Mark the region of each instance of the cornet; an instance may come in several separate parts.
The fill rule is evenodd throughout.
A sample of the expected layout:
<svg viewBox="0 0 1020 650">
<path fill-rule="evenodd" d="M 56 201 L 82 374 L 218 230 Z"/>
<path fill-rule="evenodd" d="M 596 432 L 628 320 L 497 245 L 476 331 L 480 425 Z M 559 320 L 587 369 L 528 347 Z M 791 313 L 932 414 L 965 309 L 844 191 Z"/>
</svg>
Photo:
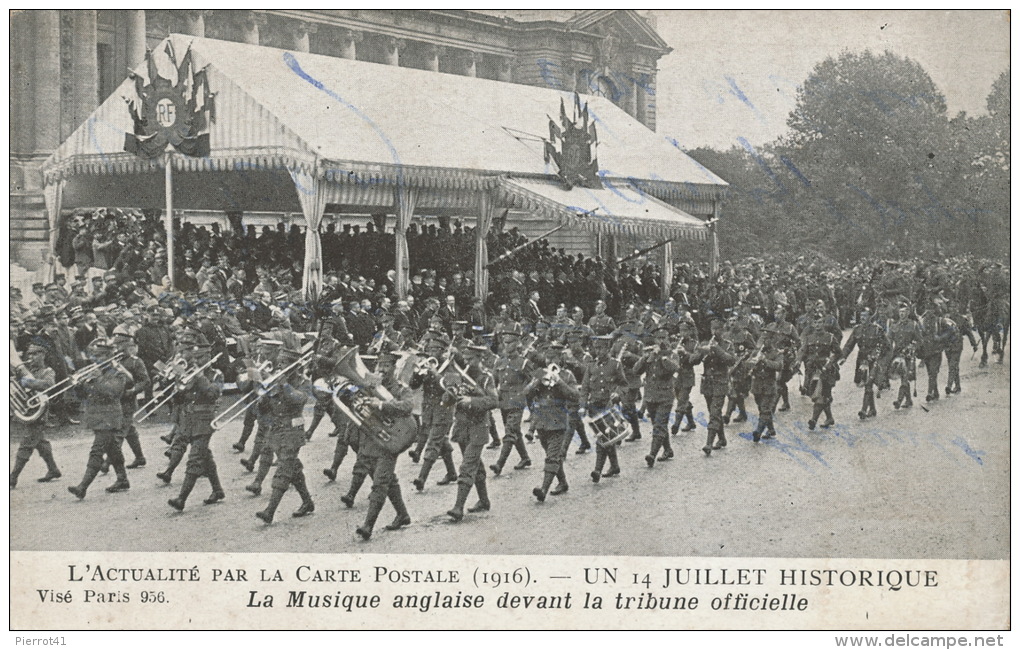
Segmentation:
<svg viewBox="0 0 1020 650">
<path fill-rule="evenodd" d="M 430 372 L 437 372 L 439 368 L 440 364 L 436 357 L 428 357 L 419 360 L 416 364 L 414 370 L 414 375 L 425 375 Z"/>
<path fill-rule="evenodd" d="M 541 380 L 542 385 L 548 387 L 554 387 L 561 379 L 561 375 L 560 377 L 561 370 L 560 366 L 555 363 L 551 363 L 545 368 L 543 376 Z"/>
</svg>

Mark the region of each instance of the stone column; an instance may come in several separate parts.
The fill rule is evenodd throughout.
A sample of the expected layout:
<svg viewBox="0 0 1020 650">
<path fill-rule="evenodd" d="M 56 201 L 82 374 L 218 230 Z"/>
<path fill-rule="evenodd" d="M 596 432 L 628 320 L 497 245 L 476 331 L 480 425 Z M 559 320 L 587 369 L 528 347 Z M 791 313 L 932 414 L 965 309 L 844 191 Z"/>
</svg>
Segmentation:
<svg viewBox="0 0 1020 650">
<path fill-rule="evenodd" d="M 145 10 L 126 10 L 127 34 L 126 33 L 127 45 L 126 53 L 128 70 L 133 70 L 144 62 L 147 48 L 146 23 L 146 15 Z"/>
<path fill-rule="evenodd" d="M 432 44 L 424 44 L 422 51 L 422 55 L 426 62 L 425 69 L 435 72 L 439 72 L 439 47 Z"/>
<path fill-rule="evenodd" d="M 60 142 L 61 85 L 60 72 L 60 12 L 56 10 L 39 10 L 33 12 L 35 23 L 33 50 L 34 66 L 32 81 L 34 86 L 33 103 L 35 122 L 35 134 L 34 149 L 39 152 L 48 152 L 56 149 Z"/>
<path fill-rule="evenodd" d="M 512 61 L 510 57 L 500 57 L 498 68 L 498 80 L 504 82 L 512 82 Z"/>
<path fill-rule="evenodd" d="M 481 54 L 477 52 L 469 51 L 464 56 L 465 71 L 464 72 L 465 76 L 472 77 L 477 77 L 477 65 L 481 60 Z"/>
<path fill-rule="evenodd" d="M 76 10 L 72 12 L 73 24 L 71 64 L 72 68 L 71 73 L 73 85 L 73 103 L 72 128 L 76 128 L 86 120 L 98 104 L 97 10 Z"/>
<path fill-rule="evenodd" d="M 293 25 L 293 50 L 300 52 L 310 52 L 310 34 L 315 33 L 317 29 L 316 24 L 299 21 Z"/>
<path fill-rule="evenodd" d="M 188 10 L 183 12 L 183 20 L 185 33 L 189 35 L 200 37 L 205 37 L 205 18 L 211 12 L 207 10 Z"/>
<path fill-rule="evenodd" d="M 340 55 L 343 59 L 357 60 L 357 43 L 363 42 L 363 33 L 351 30 L 343 29 L 339 31 L 339 41 L 341 46 Z"/>
<path fill-rule="evenodd" d="M 243 42 L 252 45 L 260 45 L 260 27 L 266 24 L 267 19 L 264 14 L 253 11 L 249 11 L 244 17 L 241 22 L 241 29 Z"/>
</svg>

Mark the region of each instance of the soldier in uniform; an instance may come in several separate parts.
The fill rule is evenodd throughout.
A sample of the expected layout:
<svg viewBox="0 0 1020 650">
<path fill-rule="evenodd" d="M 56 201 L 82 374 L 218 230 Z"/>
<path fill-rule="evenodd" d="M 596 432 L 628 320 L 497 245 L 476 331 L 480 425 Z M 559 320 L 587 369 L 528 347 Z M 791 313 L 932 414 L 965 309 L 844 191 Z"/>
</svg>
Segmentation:
<svg viewBox="0 0 1020 650">
<path fill-rule="evenodd" d="M 723 320 L 713 319 L 710 325 L 711 338 L 699 346 L 690 358 L 693 365 L 700 363 L 704 366 L 700 391 L 705 398 L 709 419 L 706 445 L 701 449 L 707 456 L 711 455 L 712 450 L 725 448 L 726 443 L 722 410 L 727 393 L 729 380 L 728 374 L 729 368 L 737 359 L 722 336 L 723 332 Z"/>
<path fill-rule="evenodd" d="M 760 347 L 756 349 L 749 360 L 751 384 L 750 388 L 758 408 L 758 423 L 752 434 L 754 442 L 759 442 L 763 436 L 768 439 L 776 436 L 774 424 L 773 411 L 777 402 L 777 377 L 785 365 L 784 353 L 775 343 L 778 334 L 774 331 L 764 330 Z"/>
<path fill-rule="evenodd" d="M 813 412 L 808 424 L 809 430 L 814 430 L 819 416 L 824 413 L 827 420 L 821 425 L 824 429 L 835 423 L 831 409 L 833 387 L 840 377 L 838 361 L 841 351 L 838 338 L 826 328 L 824 315 L 816 313 L 813 323 L 805 330 L 803 345 L 796 361 L 805 363 L 806 390 L 813 402 Z"/>
<path fill-rule="evenodd" d="M 891 377 L 899 378 L 900 382 L 897 398 L 893 404 L 895 409 L 912 407 L 911 390 L 911 383 L 916 377 L 915 356 L 917 347 L 921 339 L 920 325 L 910 316 L 910 308 L 905 302 L 899 306 L 897 319 L 888 325 L 889 334 L 892 344 L 892 362 L 889 373 Z"/>
<path fill-rule="evenodd" d="M 671 434 L 676 435 L 681 428 L 681 422 L 685 417 L 688 421 L 681 429 L 686 432 L 694 430 L 696 426 L 693 414 L 693 405 L 690 400 L 691 391 L 695 385 L 695 374 L 691 358 L 698 344 L 696 330 L 692 321 L 680 321 L 678 327 L 677 356 L 678 368 L 674 382 L 674 392 L 676 400 L 675 418 L 672 425 Z"/>
<path fill-rule="evenodd" d="M 523 356 L 518 327 L 503 332 L 503 353 L 496 365 L 495 372 L 499 395 L 499 406 L 504 427 L 504 435 L 499 457 L 496 463 L 489 466 L 495 476 L 500 475 L 512 451 L 516 449 L 520 459 L 514 469 L 524 469 L 531 466 L 531 460 L 526 447 L 521 427 L 523 411 L 527 403 L 523 390 L 529 378 L 524 367 L 528 360 Z"/>
<path fill-rule="evenodd" d="M 959 393 L 961 389 L 959 369 L 961 356 L 963 348 L 963 336 L 967 336 L 973 350 L 977 351 L 978 345 L 968 318 L 959 310 L 957 302 L 951 299 L 947 306 L 947 317 L 952 324 L 946 343 L 945 353 L 947 364 L 948 377 L 945 392 L 947 396 L 954 393 Z"/>
<path fill-rule="evenodd" d="M 137 404 L 137 395 L 151 393 L 151 383 L 145 364 L 136 354 L 138 349 L 133 336 L 121 325 L 114 329 L 114 343 L 118 351 L 124 354 L 120 361 L 121 365 L 131 374 L 134 380 L 132 388 L 125 393 L 122 405 L 125 421 L 124 437 L 134 456 L 133 462 L 125 466 L 129 469 L 143 467 L 147 464 L 140 442 L 138 433 L 133 421 L 133 417 Z"/>
<path fill-rule="evenodd" d="M 921 341 L 917 350 L 919 359 L 924 365 L 927 373 L 928 383 L 926 401 L 930 402 L 939 400 L 940 396 L 938 382 L 938 375 L 941 368 L 942 356 L 947 342 L 953 335 L 951 331 L 954 325 L 946 321 L 942 300 L 934 300 L 920 320 L 921 332 Z"/>
<path fill-rule="evenodd" d="M 570 371 L 577 380 L 583 378 L 588 365 L 593 359 L 584 346 L 584 342 L 590 334 L 590 330 L 586 330 L 582 328 L 568 330 L 566 334 L 567 347 L 559 352 L 560 365 Z M 591 448 L 591 444 L 588 438 L 585 425 L 580 416 L 579 405 L 571 405 L 578 407 L 571 410 L 570 428 L 576 433 L 580 440 L 580 446 L 575 453 L 579 455 L 588 452 Z M 568 446 L 573 437 L 567 440 Z"/>
<path fill-rule="evenodd" d="M 325 320 L 322 325 L 316 344 L 316 353 L 312 363 L 311 374 L 312 381 L 328 378 L 334 367 L 341 349 L 340 343 L 332 336 L 333 324 L 331 320 Z M 328 390 L 315 390 L 316 399 L 313 409 L 313 417 L 305 436 L 309 441 L 324 416 L 328 414 L 335 430 L 340 428 L 344 424 L 332 399 L 332 393 Z M 323 386 L 321 381 L 318 385 Z"/>
<path fill-rule="evenodd" d="M 637 404 L 641 396 L 641 375 L 633 370 L 635 364 L 640 357 L 641 344 L 640 335 L 640 325 L 634 330 L 629 331 L 625 328 L 618 341 L 615 356 L 621 363 L 628 382 L 621 392 L 621 408 L 624 419 L 631 425 L 632 433 L 625 441 L 629 442 L 641 440 L 640 425 L 640 418 Z"/>
<path fill-rule="evenodd" d="M 876 416 L 876 386 L 879 394 L 884 381 L 882 361 L 889 352 L 890 344 L 884 328 L 873 321 L 870 310 L 865 307 L 859 314 L 858 321 L 842 350 L 840 364 L 844 363 L 855 346 L 858 348 L 854 380 L 856 385 L 864 389 L 864 393 L 862 407 L 858 414 L 861 420 Z"/>
<path fill-rule="evenodd" d="M 621 362 L 610 356 L 613 339 L 611 335 L 592 336 L 595 359 L 589 363 L 584 374 L 580 392 L 581 398 L 581 407 L 590 417 L 600 414 L 612 405 L 620 403 L 619 390 L 628 383 Z M 595 468 L 591 475 L 592 481 L 597 484 L 602 477 L 614 477 L 620 474 L 616 443 L 604 445 L 597 443 Z M 602 470 L 608 459 L 610 465 L 609 470 L 603 475 Z"/>
<path fill-rule="evenodd" d="M 748 361 L 756 346 L 754 336 L 740 324 L 739 319 L 735 318 L 731 321 L 729 330 L 723 334 L 730 343 L 738 359 L 729 372 L 730 382 L 728 396 L 728 404 L 723 417 L 724 424 L 728 424 L 734 410 L 738 411 L 738 416 L 732 420 L 736 422 L 743 422 L 747 420 L 745 401 L 750 391 L 751 378 L 750 373 L 751 368 Z"/>
<path fill-rule="evenodd" d="M 121 492 L 130 488 L 124 461 L 117 438 L 124 430 L 124 416 L 122 404 L 125 393 L 131 390 L 134 380 L 130 373 L 116 362 L 112 362 L 98 369 L 82 382 L 86 395 L 83 421 L 85 426 L 94 430 L 94 439 L 83 478 L 77 486 L 68 487 L 68 491 L 81 500 L 85 497 L 88 488 L 101 470 L 104 456 L 109 456 L 117 477 L 116 482 L 107 488 L 107 492 Z M 110 360 L 114 353 L 114 346 L 105 339 L 97 339 L 89 345 L 90 358 L 99 363 Z"/>
<path fill-rule="evenodd" d="M 207 504 L 214 504 L 225 498 L 210 444 L 214 430 L 211 423 L 215 415 L 216 403 L 222 393 L 223 376 L 216 368 L 207 368 L 201 372 L 195 372 L 188 382 L 180 381 L 175 398 L 179 415 L 177 426 L 177 436 L 185 440 L 190 447 L 184 480 L 178 497 L 168 501 L 169 505 L 179 511 L 183 511 L 187 499 L 200 477 L 207 477 L 212 489 L 210 496 L 203 501 Z M 211 358 L 211 346 L 206 344 L 191 345 L 187 353 L 190 362 L 196 370 L 208 364 Z"/>
<path fill-rule="evenodd" d="M 25 424 L 25 432 L 16 453 L 14 467 L 10 474 L 10 488 L 15 489 L 21 472 L 31 457 L 33 451 L 37 451 L 48 467 L 47 474 L 37 481 L 46 482 L 60 478 L 61 474 L 54 460 L 51 443 L 45 438 L 45 417 L 34 422 Z M 30 345 L 25 354 L 25 363 L 14 368 L 16 379 L 23 387 L 41 394 L 55 384 L 55 372 L 45 364 L 46 349 L 36 345 Z"/>
<path fill-rule="evenodd" d="M 278 506 L 289 487 L 293 486 L 303 501 L 293 515 L 295 517 L 303 517 L 314 512 L 315 506 L 308 489 L 299 454 L 301 448 L 307 440 L 303 417 L 304 407 L 309 397 L 310 387 L 304 375 L 304 364 L 295 363 L 301 358 L 300 352 L 288 349 L 280 351 L 279 362 L 284 368 L 291 368 L 268 388 L 259 408 L 268 412 L 271 425 L 267 441 L 277 459 L 277 468 L 272 479 L 272 491 L 266 508 L 254 515 L 267 524 L 272 523 Z"/>
<path fill-rule="evenodd" d="M 438 459 L 442 458 L 447 474 L 437 484 L 447 485 L 457 481 L 457 473 L 453 458 L 453 448 L 448 437 L 453 423 L 455 397 L 446 392 L 441 382 L 442 376 L 437 370 L 447 361 L 447 352 L 449 347 L 443 335 L 428 338 L 425 344 L 426 357 L 436 359 L 440 367 L 419 366 L 409 382 L 411 390 L 422 389 L 423 394 L 422 405 L 421 434 L 426 440 L 423 463 L 418 476 L 412 483 L 419 492 L 423 491 L 432 467 Z M 445 369 L 444 373 L 457 373 L 451 366 L 452 359 Z M 412 451 L 412 460 L 416 457 Z"/>
<path fill-rule="evenodd" d="M 454 507 L 446 513 L 456 522 L 462 521 L 464 514 L 464 505 L 473 486 L 477 490 L 479 501 L 467 511 L 472 512 L 488 511 L 491 507 L 486 486 L 486 471 L 481 458 L 482 452 L 489 437 L 489 412 L 499 404 L 494 377 L 482 367 L 482 362 L 489 350 L 484 346 L 469 345 L 464 351 L 468 365 L 466 372 L 472 383 L 472 394 L 459 397 L 456 406 L 453 439 L 461 447 L 462 461 L 458 477 L 458 494 Z"/>
<path fill-rule="evenodd" d="M 601 336 L 610 334 L 616 330 L 616 324 L 613 318 L 606 313 L 607 306 L 604 300 L 599 299 L 595 304 L 595 314 L 588 320 L 588 326 L 597 336 Z"/>
<path fill-rule="evenodd" d="M 674 456 L 669 437 L 669 419 L 672 412 L 675 398 L 674 389 L 675 374 L 680 366 L 676 355 L 671 349 L 668 327 L 660 326 L 653 331 L 654 341 L 653 348 L 644 354 L 633 366 L 633 373 L 644 374 L 644 405 L 653 426 L 650 453 L 644 457 L 649 468 L 654 467 L 658 452 L 662 450 L 663 454 L 657 458 L 661 461 L 671 460 Z"/>
<path fill-rule="evenodd" d="M 387 498 L 396 510 L 396 517 L 392 523 L 386 526 L 386 530 L 397 530 L 410 524 L 411 520 L 403 500 L 395 469 L 399 453 L 390 450 L 383 446 L 373 431 L 363 430 L 360 435 L 359 460 L 366 459 L 373 482 L 369 498 L 369 505 L 363 524 L 356 529 L 357 534 L 367 541 L 371 537 L 375 523 Z M 395 353 L 385 352 L 378 358 L 376 370 L 380 384 L 391 393 L 392 399 L 383 400 L 376 397 L 369 398 L 369 407 L 379 410 L 382 416 L 389 419 L 404 418 L 410 419 L 413 408 L 411 389 L 395 378 L 395 370 L 398 357 Z"/>
<path fill-rule="evenodd" d="M 554 372 L 549 363 L 544 370 L 540 372 L 525 386 L 524 393 L 532 404 L 532 420 L 535 425 L 541 444 L 546 453 L 543 482 L 541 486 L 533 489 L 533 493 L 540 503 L 544 501 L 554 478 L 560 479 L 557 488 L 552 491 L 553 496 L 564 493 L 569 489 L 563 467 L 564 455 L 572 433 L 570 426 L 570 414 L 571 404 L 579 403 L 580 395 L 573 375 L 566 368 L 560 368 L 558 372 Z"/>
</svg>

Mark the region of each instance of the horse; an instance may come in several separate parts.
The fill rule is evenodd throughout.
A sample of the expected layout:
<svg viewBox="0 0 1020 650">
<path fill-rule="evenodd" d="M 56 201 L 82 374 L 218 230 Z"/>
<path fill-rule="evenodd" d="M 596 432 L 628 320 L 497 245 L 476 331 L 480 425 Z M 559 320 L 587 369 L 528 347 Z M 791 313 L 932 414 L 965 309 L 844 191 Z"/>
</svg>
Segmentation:
<svg viewBox="0 0 1020 650">
<path fill-rule="evenodd" d="M 1010 301 L 1008 295 L 992 296 L 987 287 L 982 282 L 972 294 L 970 306 L 974 321 L 974 325 L 980 336 L 982 349 L 982 355 L 979 367 L 987 367 L 988 353 L 987 346 L 990 339 L 993 344 L 992 354 L 998 354 L 998 364 L 1003 363 L 1005 345 L 1008 337 L 1010 321 Z"/>
</svg>

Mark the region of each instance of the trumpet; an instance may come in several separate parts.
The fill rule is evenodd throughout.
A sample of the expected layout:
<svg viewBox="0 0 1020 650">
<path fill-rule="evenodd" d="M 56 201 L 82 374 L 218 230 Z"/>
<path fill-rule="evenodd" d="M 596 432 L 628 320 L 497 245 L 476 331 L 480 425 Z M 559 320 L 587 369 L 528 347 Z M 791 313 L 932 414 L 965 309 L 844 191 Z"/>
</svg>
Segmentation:
<svg viewBox="0 0 1020 650">
<path fill-rule="evenodd" d="M 551 363 L 544 369 L 544 373 L 541 382 L 543 386 L 552 387 L 556 385 L 561 379 L 560 372 L 561 374 L 561 369 L 559 365 L 555 363 Z"/>
<path fill-rule="evenodd" d="M 93 377 L 97 373 L 109 366 L 118 365 L 118 361 L 124 356 L 124 352 L 120 352 L 109 359 L 93 363 L 86 366 L 52 386 L 44 392 L 31 395 L 27 401 L 27 405 L 32 408 L 40 407 L 43 399 L 49 400 L 58 396 Z"/>
<path fill-rule="evenodd" d="M 414 370 L 414 374 L 419 375 L 423 375 L 427 374 L 431 371 L 438 371 L 440 364 L 439 360 L 435 357 L 427 357 L 419 360 L 416 364 Z"/>
<path fill-rule="evenodd" d="M 314 351 L 309 350 L 294 362 L 277 372 L 268 379 L 263 381 L 254 389 L 257 394 L 262 394 L 270 392 L 280 380 L 295 369 L 301 367 L 305 366 L 314 360 L 315 355 Z"/>
<path fill-rule="evenodd" d="M 190 384 L 193 380 L 210 367 L 221 357 L 223 353 L 218 353 L 206 363 L 189 371 L 178 379 L 175 383 L 170 384 L 159 392 L 150 400 L 137 410 L 134 415 L 139 423 L 143 422 L 150 417 L 173 398 L 181 390 Z"/>
</svg>

